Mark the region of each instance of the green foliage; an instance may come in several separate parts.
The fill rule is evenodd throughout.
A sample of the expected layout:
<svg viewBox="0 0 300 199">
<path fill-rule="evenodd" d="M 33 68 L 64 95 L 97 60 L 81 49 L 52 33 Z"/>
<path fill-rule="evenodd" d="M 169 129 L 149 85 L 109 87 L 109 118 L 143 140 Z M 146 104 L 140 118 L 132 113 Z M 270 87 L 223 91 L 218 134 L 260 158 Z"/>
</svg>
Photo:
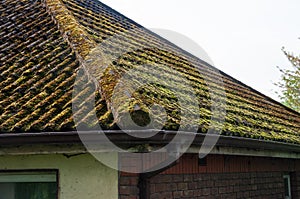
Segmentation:
<svg viewBox="0 0 300 199">
<path fill-rule="evenodd" d="M 285 105 L 299 112 L 300 112 L 300 57 L 296 56 L 292 53 L 288 52 L 283 48 L 282 50 L 285 55 L 291 63 L 293 67 L 293 68 L 289 70 L 285 70 L 279 69 L 282 73 L 281 78 L 281 82 L 277 83 L 276 85 L 280 87 L 282 89 L 281 93 L 278 93 L 280 98 Z"/>
</svg>

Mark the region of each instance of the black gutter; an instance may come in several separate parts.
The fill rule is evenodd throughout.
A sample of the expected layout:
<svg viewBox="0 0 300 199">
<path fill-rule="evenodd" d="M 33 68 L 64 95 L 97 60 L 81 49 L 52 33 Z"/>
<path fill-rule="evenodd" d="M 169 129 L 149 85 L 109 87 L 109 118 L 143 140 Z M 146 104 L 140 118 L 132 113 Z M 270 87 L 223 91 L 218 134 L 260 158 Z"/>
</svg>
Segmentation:
<svg viewBox="0 0 300 199">
<path fill-rule="evenodd" d="M 167 144 L 171 142 L 173 138 L 177 133 L 181 133 L 185 139 L 193 139 L 193 146 L 201 146 L 206 135 L 207 136 L 217 136 L 199 133 L 186 132 L 170 131 L 160 131 L 154 136 L 150 138 L 144 139 L 133 137 L 120 130 L 113 130 L 111 131 L 105 131 L 101 132 L 93 131 L 80 132 L 85 138 L 85 142 L 100 144 L 108 141 L 103 137 L 107 137 L 111 141 L 118 144 L 130 145 L 137 144 L 150 144 L 159 146 Z M 71 132 L 55 132 L 33 133 L 16 133 L 0 134 L 0 147 L 11 146 L 46 144 L 83 144 L 77 131 L 73 131 Z M 227 136 L 220 135 L 216 146 L 228 147 L 249 148 L 257 150 L 275 150 L 300 153 L 300 145 L 289 143 L 265 140 L 254 139 L 241 137 Z M 144 131 L 130 131 L 133 132 L 146 133 L 156 131 L 154 130 L 148 130 Z"/>
</svg>

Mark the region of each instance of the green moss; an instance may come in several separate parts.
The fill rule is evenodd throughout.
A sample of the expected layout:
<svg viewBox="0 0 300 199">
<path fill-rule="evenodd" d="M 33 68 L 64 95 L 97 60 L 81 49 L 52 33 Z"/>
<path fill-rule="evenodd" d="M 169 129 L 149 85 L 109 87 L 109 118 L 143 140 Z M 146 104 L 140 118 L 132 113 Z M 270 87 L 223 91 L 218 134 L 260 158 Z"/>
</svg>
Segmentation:
<svg viewBox="0 0 300 199">
<path fill-rule="evenodd" d="M 209 88 L 214 88 L 214 94 L 218 96 L 223 87 L 215 83 L 216 79 L 223 80 L 226 92 L 226 120 L 224 125 L 216 123 L 214 128 L 223 130 L 222 135 L 235 136 L 294 143 L 300 144 L 300 116 L 292 112 L 245 87 L 230 77 L 217 73 L 210 68 L 202 65 L 198 60 L 177 50 L 174 46 L 165 43 L 149 33 L 131 29 L 134 31 L 128 33 L 128 40 L 111 43 L 107 43 L 104 51 L 107 56 L 111 56 L 121 49 L 140 49 L 123 55 L 104 71 L 100 67 L 96 71 L 100 78 L 101 93 L 97 92 L 96 107 L 99 123 L 103 129 L 117 129 L 116 122 L 121 118 L 113 118 L 110 108 L 111 97 L 117 81 L 129 70 L 133 69 L 142 75 L 132 77 L 134 85 L 139 83 L 133 79 L 141 80 L 156 76 L 161 73 L 168 74 L 167 78 L 161 80 L 161 84 L 169 82 L 180 83 L 179 79 L 173 75 L 175 71 L 182 75 L 192 86 L 194 91 L 188 90 L 183 86 L 179 86 L 176 94 L 165 87 L 158 85 L 150 85 L 140 88 L 137 92 L 133 92 L 131 101 L 123 104 L 124 99 L 119 99 L 120 106 L 118 108 L 121 117 L 124 113 L 129 111 L 136 122 L 142 126 L 149 123 L 148 111 L 150 106 L 155 103 L 164 107 L 167 113 L 167 120 L 163 125 L 163 129 L 177 130 L 182 119 L 192 119 L 196 115 L 200 116 L 198 132 L 206 133 L 212 124 L 210 118 L 212 113 L 210 109 L 211 103 Z M 106 13 L 105 6 L 97 7 L 99 13 L 84 7 L 73 1 L 47 0 L 46 3 L 49 13 L 45 13 L 45 9 L 38 9 L 31 11 L 41 18 L 29 19 L 19 29 L 25 33 L 30 33 L 24 28 L 29 27 L 35 41 L 29 40 L 30 45 L 18 39 L 14 40 L 15 46 L 5 56 L 4 65 L 0 66 L 1 73 L 0 80 L 0 132 L 53 131 L 65 131 L 74 130 L 75 126 L 72 116 L 71 103 L 71 94 L 76 75 L 76 71 L 81 62 L 78 58 L 84 58 L 96 44 L 113 35 L 137 26 L 122 17 L 115 20 L 114 16 Z M 144 71 L 135 66 L 145 64 L 156 65 L 153 63 L 164 64 L 165 68 L 154 67 L 149 71 Z M 87 89 L 81 91 L 75 98 L 82 100 L 89 100 L 91 96 L 85 96 L 91 90 Z M 199 104 L 199 113 L 190 111 L 190 104 L 196 100 Z M 179 108 L 178 97 L 183 97 L 186 101 L 187 106 Z M 87 129 L 94 129 L 97 123 L 84 123 Z M 91 112 L 79 118 L 85 121 L 90 121 Z M 196 99 L 188 98 L 195 91 Z M 157 120 L 162 123 L 161 116 L 157 114 Z M 139 103 L 140 109 L 136 110 L 133 108 Z M 136 151 L 146 150 L 144 145 Z M 35 27 L 41 30 L 38 35 L 35 31 Z M 79 110 L 78 115 L 86 112 Z M 181 112 L 187 113 L 183 118 Z M 51 19 L 50 14 L 56 22 Z M 188 124 L 184 124 L 188 129 Z M 162 45 L 165 49 L 161 50 Z"/>
</svg>

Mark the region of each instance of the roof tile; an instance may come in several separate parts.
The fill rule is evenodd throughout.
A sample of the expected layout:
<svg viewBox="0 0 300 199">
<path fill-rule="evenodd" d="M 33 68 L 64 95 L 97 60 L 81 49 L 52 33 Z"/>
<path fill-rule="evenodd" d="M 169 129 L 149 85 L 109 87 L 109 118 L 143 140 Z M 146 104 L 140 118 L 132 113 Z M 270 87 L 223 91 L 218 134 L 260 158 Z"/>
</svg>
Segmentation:
<svg viewBox="0 0 300 199">
<path fill-rule="evenodd" d="M 0 89 L 0 133 L 7 133 L 53 131 L 68 131 L 76 129 L 73 118 L 78 115 L 79 124 L 93 130 L 99 121 L 101 128 L 108 129 L 118 128 L 116 124 L 128 110 L 134 118 L 139 111 L 137 118 L 141 124 L 147 123 L 147 110 L 153 103 L 157 103 L 165 107 L 168 117 L 166 123 L 157 117 L 159 122 L 168 130 L 178 130 L 181 120 L 187 119 L 192 121 L 196 114 L 200 116 L 198 132 L 205 133 L 211 122 L 211 95 L 208 84 L 212 86 L 214 94 L 222 100 L 226 100 L 226 115 L 224 125 L 218 124 L 216 128 L 222 128 L 223 135 L 247 137 L 300 144 L 299 134 L 300 130 L 300 119 L 299 114 L 274 101 L 222 72 L 218 71 L 202 61 L 161 38 L 96 0 L 42 0 L 32 1 L 28 0 L 20 1 L 9 0 L 0 2 Z M 73 116 L 72 107 L 72 100 L 81 99 L 86 101 L 93 97 L 89 92 L 89 88 L 82 90 L 72 99 L 73 86 L 79 69 L 89 57 L 92 50 L 96 45 L 102 45 L 104 55 L 113 57 L 117 53 L 128 49 L 132 49 L 104 67 L 96 68 L 96 75 L 100 70 L 100 88 L 96 93 L 96 113 L 98 117 L 97 123 L 87 123 L 92 116 L 92 112 L 86 114 L 86 109 L 82 106 Z M 121 97 L 117 103 L 121 104 L 118 108 L 120 115 L 113 117 L 111 106 L 113 91 L 119 79 L 131 69 L 135 69 L 138 75 L 131 75 L 135 80 L 144 79 L 162 74 L 168 74 L 168 78 L 162 79 L 166 84 L 171 81 L 178 84 L 178 95 L 185 97 L 186 107 L 181 107 L 179 111 L 178 99 L 170 90 L 163 86 L 154 84 L 147 87 L 141 87 L 138 91 L 128 94 L 133 95 L 131 101 L 124 104 Z M 194 90 L 196 98 L 190 98 L 192 91 L 179 84 L 181 80 L 174 75 L 174 71 L 185 77 Z M 127 41 L 117 37 L 110 42 L 110 37 L 127 32 Z M 196 101 L 199 106 L 199 113 L 190 110 L 190 106 Z M 149 70 L 135 66 L 146 64 L 157 66 Z M 221 95 L 222 87 L 217 81 L 222 81 L 224 85 L 226 96 Z M 181 116 L 182 111 L 187 113 L 186 119 Z M 159 64 L 166 66 L 160 68 Z"/>
</svg>

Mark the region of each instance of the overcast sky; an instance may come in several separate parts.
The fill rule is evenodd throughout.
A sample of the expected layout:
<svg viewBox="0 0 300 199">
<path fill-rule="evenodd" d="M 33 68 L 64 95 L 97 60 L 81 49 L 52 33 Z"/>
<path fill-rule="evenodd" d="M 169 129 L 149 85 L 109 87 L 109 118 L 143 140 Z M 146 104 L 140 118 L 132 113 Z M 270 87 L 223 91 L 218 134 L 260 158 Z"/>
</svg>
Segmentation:
<svg viewBox="0 0 300 199">
<path fill-rule="evenodd" d="M 275 93 L 278 88 L 272 84 L 280 80 L 280 73 L 276 66 L 283 68 L 288 68 L 292 67 L 280 49 L 284 46 L 287 50 L 300 53 L 300 40 L 298 39 L 300 36 L 300 0 L 228 0 L 224 1 L 220 0 L 154 0 L 100 0 L 102 2 L 147 28 L 159 28 L 172 30 L 182 34 L 188 37 L 194 41 L 204 49 L 212 60 L 217 68 L 257 90 L 277 100 L 279 99 Z"/>
</svg>

